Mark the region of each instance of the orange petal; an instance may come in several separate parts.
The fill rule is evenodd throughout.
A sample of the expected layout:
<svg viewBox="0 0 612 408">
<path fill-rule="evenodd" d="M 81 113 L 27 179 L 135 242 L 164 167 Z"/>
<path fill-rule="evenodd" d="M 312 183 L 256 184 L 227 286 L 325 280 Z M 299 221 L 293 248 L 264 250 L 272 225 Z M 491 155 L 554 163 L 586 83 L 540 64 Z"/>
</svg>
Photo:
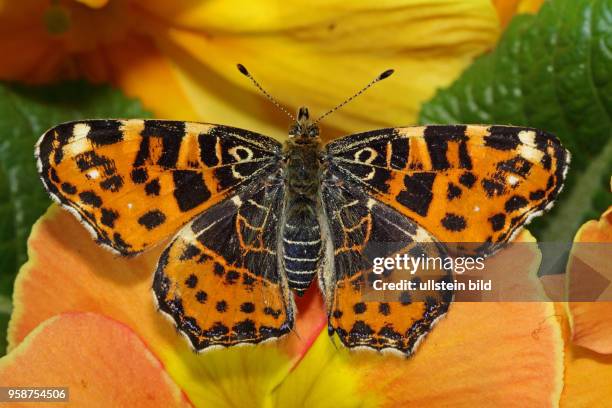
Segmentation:
<svg viewBox="0 0 612 408">
<path fill-rule="evenodd" d="M 602 281 L 603 285 L 603 291 L 599 297 L 603 301 L 593 302 L 572 302 L 568 304 L 573 343 L 600 353 L 607 354 L 612 354 L 612 303 L 608 301 L 612 298 L 612 268 L 610 268 L 611 257 L 610 244 L 612 240 L 612 206 L 601 217 L 598 221 L 593 220 L 586 223 L 580 228 L 576 235 L 567 268 L 568 280 L 569 300 L 575 299 L 579 292 L 589 289 L 593 289 L 593 282 Z M 585 243 L 600 243 L 590 245 Z"/>
<path fill-rule="evenodd" d="M 564 386 L 559 407 L 565 408 L 602 406 L 605 402 L 612 400 L 612 387 L 610 387 L 610 378 L 612 378 L 612 355 L 603 355 L 571 343 L 571 331 L 567 320 L 563 319 L 562 329 L 565 342 L 565 350 L 564 355 L 565 367 Z M 563 313 L 562 306 L 558 312 Z"/>
<path fill-rule="evenodd" d="M 129 96 L 139 98 L 147 109 L 151 110 L 155 117 L 167 119 L 188 120 L 201 120 L 197 113 L 179 79 L 174 73 L 171 60 L 162 54 L 149 38 L 138 36 L 132 36 L 125 39 L 121 45 L 105 47 L 102 53 L 110 68 L 110 82 L 119 87 Z M 86 74 L 91 75 L 96 65 L 92 64 L 87 67 Z M 92 57 L 98 53 L 92 53 Z"/>
<path fill-rule="evenodd" d="M 98 247 L 83 227 L 68 213 L 54 206 L 34 226 L 29 241 L 29 260 L 20 271 L 15 284 L 13 315 L 9 327 L 9 348 L 13 349 L 43 320 L 66 311 L 80 311 L 95 312 L 112 318 L 125 324 L 134 330 L 160 359 L 175 382 L 188 394 L 191 401 L 197 405 L 243 405 L 246 399 L 255 404 L 262 402 L 267 391 L 272 388 L 283 378 L 321 329 L 321 318 L 315 302 L 309 312 L 298 314 L 296 331 L 299 335 L 292 334 L 278 341 L 251 347 L 238 347 L 226 350 L 215 350 L 200 354 L 193 353 L 184 338 L 176 333 L 175 327 L 157 311 L 151 291 L 152 275 L 161 247 L 133 259 L 120 258 Z M 236 392 L 236 389 L 253 389 L 248 393 Z"/>
<path fill-rule="evenodd" d="M 414 355 L 408 359 L 368 354 L 355 356 L 352 362 L 357 365 L 356 371 L 363 374 L 362 388 L 370 392 L 375 392 L 385 400 L 384 406 L 470 407 L 479 406 L 506 406 L 517 404 L 524 406 L 550 406 L 557 403 L 561 395 L 563 368 L 563 344 L 559 324 L 555 316 L 554 304 L 541 302 L 486 303 L 453 303 L 447 315 L 435 327 Z M 533 292 L 540 292 L 539 281 L 535 279 L 541 255 L 535 250 L 532 257 L 521 257 L 513 266 L 514 273 L 520 274 L 520 279 L 531 283 Z M 525 231 L 516 241 L 535 242 Z"/>
<path fill-rule="evenodd" d="M 492 0 L 493 3 L 498 13 L 502 27 L 506 27 L 515 14 L 524 13 L 536 13 L 544 2 L 544 0 Z"/>
<path fill-rule="evenodd" d="M 136 334 L 128 327 L 100 315 L 88 313 L 68 313 L 47 320 L 30 333 L 22 343 L 0 361 L 0 385 L 5 386 L 59 386 L 69 388 L 69 405 L 74 406 L 140 407 L 191 407 L 186 397 L 168 375 L 161 364 Z M 10 406 L 23 406 L 18 404 Z"/>
</svg>

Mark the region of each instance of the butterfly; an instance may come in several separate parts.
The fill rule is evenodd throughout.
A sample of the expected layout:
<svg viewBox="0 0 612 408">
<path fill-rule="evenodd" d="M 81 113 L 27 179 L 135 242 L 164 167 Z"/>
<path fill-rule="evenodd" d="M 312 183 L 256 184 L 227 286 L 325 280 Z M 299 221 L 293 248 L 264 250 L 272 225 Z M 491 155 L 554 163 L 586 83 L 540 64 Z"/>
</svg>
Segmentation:
<svg viewBox="0 0 612 408">
<path fill-rule="evenodd" d="M 161 312 L 168 314 L 198 352 L 212 347 L 261 342 L 283 336 L 293 329 L 297 312 L 293 296 L 303 294 L 316 279 L 327 305 L 329 334 L 336 333 L 345 346 L 412 353 L 453 301 L 453 291 L 443 290 L 417 294 L 401 292 L 395 301 L 364 302 L 361 293 L 372 277 L 372 253 L 384 243 L 385 255 L 416 252 L 443 257 L 447 242 L 477 242 L 471 254 L 490 255 L 509 241 L 529 220 L 551 206 L 562 187 L 570 157 L 555 136 L 536 129 L 511 126 L 465 125 L 438 125 L 386 128 L 347 136 L 322 145 L 317 122 L 311 119 L 307 107 L 300 108 L 284 145 L 261 134 L 228 126 L 191 122 L 156 120 L 87 120 L 61 124 L 47 131 L 37 143 L 36 154 L 40 177 L 52 198 L 79 218 L 100 244 L 121 256 L 134 256 L 170 238 L 160 257 L 153 277 L 153 290 Z M 442 268 L 433 272 L 439 281 L 450 281 L 453 271 Z M 269 97 L 243 66 L 238 69 Z M 391 69 L 382 74 L 360 92 L 391 74 Z"/>
</svg>

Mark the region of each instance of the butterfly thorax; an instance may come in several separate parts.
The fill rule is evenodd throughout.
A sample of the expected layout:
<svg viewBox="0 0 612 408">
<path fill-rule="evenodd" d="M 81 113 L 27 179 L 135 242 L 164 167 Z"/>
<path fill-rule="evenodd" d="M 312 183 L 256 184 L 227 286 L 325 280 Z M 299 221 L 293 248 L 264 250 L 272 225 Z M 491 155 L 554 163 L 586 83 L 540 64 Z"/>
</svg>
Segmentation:
<svg viewBox="0 0 612 408">
<path fill-rule="evenodd" d="M 283 260 L 290 288 L 300 295 L 309 287 L 317 271 L 321 256 L 322 241 L 318 217 L 318 203 L 320 180 L 320 163 L 319 158 L 320 144 L 317 127 L 309 122 L 307 108 L 301 108 L 298 114 L 298 120 L 290 131 L 290 137 L 285 146 L 285 172 L 286 196 L 284 208 L 282 231 L 283 241 Z"/>
</svg>

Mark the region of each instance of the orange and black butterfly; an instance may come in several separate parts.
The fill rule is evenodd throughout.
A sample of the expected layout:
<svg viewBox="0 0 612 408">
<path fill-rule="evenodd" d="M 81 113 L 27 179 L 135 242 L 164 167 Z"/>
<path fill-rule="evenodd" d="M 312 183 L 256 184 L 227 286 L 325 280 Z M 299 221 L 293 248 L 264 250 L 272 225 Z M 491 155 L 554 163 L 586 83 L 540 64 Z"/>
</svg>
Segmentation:
<svg viewBox="0 0 612 408">
<path fill-rule="evenodd" d="M 152 285 L 161 311 L 171 316 L 196 350 L 264 341 L 291 332 L 295 319 L 294 293 L 301 296 L 316 276 L 327 305 L 330 334 L 335 332 L 346 346 L 397 350 L 410 355 L 438 318 L 446 313 L 454 295 L 448 290 L 420 294 L 401 293 L 395 302 L 363 302 L 362 291 L 372 273 L 372 248 L 386 242 L 387 255 L 416 251 L 433 256 L 445 254 L 445 242 L 482 242 L 472 253 L 488 255 L 510 240 L 529 219 L 552 205 L 562 186 L 570 155 L 553 135 L 535 129 L 509 126 L 464 125 L 386 128 L 344 137 L 321 146 L 317 120 L 311 121 L 307 108 L 300 109 L 284 145 L 266 136 L 233 127 L 201 123 L 153 120 L 90 120 L 61 124 L 47 131 L 38 142 L 36 152 L 41 179 L 51 196 L 85 223 L 100 244 L 123 256 L 135 255 L 172 236 L 159 260 Z M 442 268 L 436 272 L 439 281 L 450 281 L 453 272 Z M 369 85 L 391 75 L 388 70 Z M 253 79 L 243 66 L 239 71 Z"/>
</svg>

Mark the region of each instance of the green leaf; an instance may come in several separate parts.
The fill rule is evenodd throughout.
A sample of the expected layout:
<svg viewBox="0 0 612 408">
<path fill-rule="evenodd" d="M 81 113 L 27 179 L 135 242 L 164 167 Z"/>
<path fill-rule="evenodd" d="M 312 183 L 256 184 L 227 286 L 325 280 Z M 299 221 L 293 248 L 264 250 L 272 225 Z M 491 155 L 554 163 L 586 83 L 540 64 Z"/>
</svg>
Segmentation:
<svg viewBox="0 0 612 408">
<path fill-rule="evenodd" d="M 118 91 L 108 86 L 93 85 L 83 82 L 68 82 L 48 86 L 32 87 L 10 83 L 0 83 L 0 165 L 0 298 L 10 299 L 14 279 L 19 268 L 27 259 L 26 242 L 32 225 L 51 203 L 38 178 L 34 156 L 34 145 L 41 134 L 49 128 L 59 123 L 74 120 L 100 118 L 122 118 L 147 117 L 151 115 L 143 110 L 139 102 L 127 98 Z M 0 315 L 0 336 L 4 338 L 6 319 Z"/>
<path fill-rule="evenodd" d="M 598 217 L 612 202 L 609 183 L 612 172 L 612 0 L 556 0 L 545 2 L 538 15 L 519 15 L 514 18 L 494 51 L 479 58 L 448 88 L 440 91 L 422 107 L 419 120 L 420 124 L 441 123 L 475 123 L 508 124 L 536 127 L 556 134 L 573 156 L 565 189 L 552 213 L 535 221 L 529 229 L 542 241 L 572 241 L 576 230 L 586 219 Z"/>
</svg>

